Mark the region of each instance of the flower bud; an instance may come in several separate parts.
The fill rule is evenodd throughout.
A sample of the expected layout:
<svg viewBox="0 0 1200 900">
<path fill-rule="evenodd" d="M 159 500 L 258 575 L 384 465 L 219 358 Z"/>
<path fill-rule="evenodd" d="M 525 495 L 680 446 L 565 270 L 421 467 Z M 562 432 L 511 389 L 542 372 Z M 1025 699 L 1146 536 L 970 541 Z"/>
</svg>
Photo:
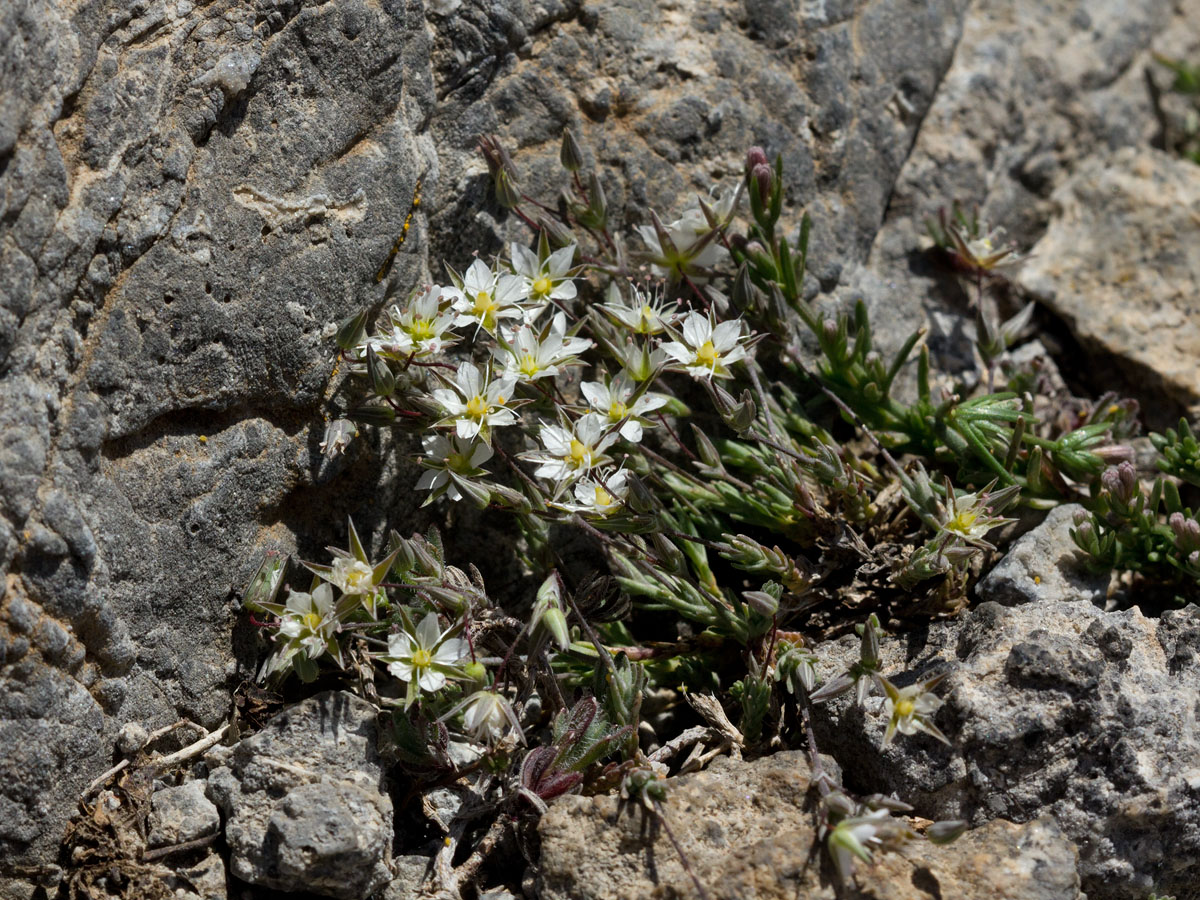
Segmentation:
<svg viewBox="0 0 1200 900">
<path fill-rule="evenodd" d="M 347 413 L 347 417 L 357 423 L 379 426 L 392 424 L 395 420 L 395 410 L 388 406 L 374 405 L 361 405 L 352 409 Z"/>
<path fill-rule="evenodd" d="M 759 146 L 754 146 L 749 149 L 746 158 L 745 169 L 747 173 L 752 172 L 754 168 L 760 165 L 768 165 L 769 161 L 763 148 Z"/>
<path fill-rule="evenodd" d="M 551 246 L 558 249 L 577 243 L 574 235 L 568 228 L 556 219 L 548 216 L 540 216 L 537 220 L 537 224 L 541 232 L 545 234 Z"/>
<path fill-rule="evenodd" d="M 780 601 L 765 591 L 752 591 L 743 592 L 742 597 L 754 612 L 771 619 L 778 611 Z"/>
<path fill-rule="evenodd" d="M 580 170 L 584 164 L 583 154 L 573 132 L 569 129 L 563 129 L 562 142 L 560 152 L 560 162 L 566 170 L 573 172 Z"/>
<path fill-rule="evenodd" d="M 348 351 L 357 346 L 363 338 L 368 311 L 366 308 L 348 317 L 340 324 L 336 336 L 337 346 L 344 351 Z"/>
<path fill-rule="evenodd" d="M 933 823 L 926 831 L 925 835 L 930 842 L 938 845 L 951 843 L 968 830 L 968 822 L 963 820 L 945 820 Z"/>
<path fill-rule="evenodd" d="M 394 392 L 396 384 L 395 377 L 386 361 L 380 358 L 371 345 L 367 347 L 367 371 L 370 388 L 376 396 L 384 398 L 391 396 Z"/>
<path fill-rule="evenodd" d="M 750 177 L 752 190 L 756 190 L 758 198 L 764 206 L 770 202 L 773 185 L 773 172 L 769 164 L 763 163 L 752 168 Z"/>
</svg>

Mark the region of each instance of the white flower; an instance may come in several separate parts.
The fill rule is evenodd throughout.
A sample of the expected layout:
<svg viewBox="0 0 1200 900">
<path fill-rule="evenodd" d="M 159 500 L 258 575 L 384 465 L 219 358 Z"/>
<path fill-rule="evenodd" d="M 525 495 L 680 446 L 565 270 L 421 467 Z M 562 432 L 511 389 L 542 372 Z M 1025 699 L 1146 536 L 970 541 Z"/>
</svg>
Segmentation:
<svg viewBox="0 0 1200 900">
<path fill-rule="evenodd" d="M 525 280 L 516 275 L 496 273 L 478 258 L 471 264 L 461 281 L 461 294 L 452 304 L 458 315 L 454 324 L 459 327 L 474 323 L 489 333 L 495 334 L 501 319 L 522 318 L 524 313 L 519 303 L 527 296 L 528 290 Z"/>
<path fill-rule="evenodd" d="M 457 336 L 444 334 L 455 324 L 456 315 L 450 308 L 443 308 L 443 297 L 454 297 L 456 292 L 449 292 L 437 285 L 429 285 L 411 297 L 407 308 L 392 307 L 389 313 L 390 330 L 368 339 L 366 343 L 374 347 L 378 354 L 404 360 L 410 356 L 426 356 L 440 353 L 457 342 Z"/>
<path fill-rule="evenodd" d="M 574 486 L 575 503 L 558 503 L 550 504 L 557 508 L 570 512 L 576 512 L 603 517 L 607 517 L 621 509 L 629 492 L 628 473 L 623 469 L 614 471 L 607 470 L 581 478 Z"/>
<path fill-rule="evenodd" d="M 416 485 L 417 489 L 434 491 L 427 503 L 444 493 L 457 503 L 463 495 L 455 485 L 453 475 L 462 478 L 473 478 L 485 474 L 478 468 L 494 454 L 492 448 L 481 439 L 464 439 L 452 434 L 448 439 L 436 433 L 424 435 L 422 442 L 425 456 L 420 463 L 428 469 L 421 476 Z"/>
<path fill-rule="evenodd" d="M 717 240 L 703 213 L 698 206 L 689 206 L 676 221 L 663 227 L 670 244 L 664 245 L 654 224 L 638 226 L 637 230 L 646 245 L 654 274 L 660 277 L 669 277 L 676 280 L 683 274 L 698 282 L 703 282 L 709 270 L 728 259 L 728 253 Z"/>
<path fill-rule="evenodd" d="M 732 320 L 714 324 L 710 317 L 693 310 L 684 321 L 682 328 L 682 341 L 665 342 L 661 348 L 666 355 L 675 361 L 675 368 L 686 372 L 694 377 L 730 377 L 729 365 L 744 359 L 750 354 L 742 344 L 742 320 Z"/>
<path fill-rule="evenodd" d="M 455 666 L 467 655 L 468 647 L 466 640 L 448 636 L 455 626 L 445 631 L 439 631 L 437 613 L 429 612 L 412 633 L 405 630 L 389 635 L 388 652 L 384 658 L 392 675 L 410 684 L 404 707 L 411 706 L 420 690 L 431 692 L 439 690 L 447 684 L 447 675 L 459 675 Z"/>
<path fill-rule="evenodd" d="M 524 454 L 523 458 L 539 463 L 534 475 L 558 482 L 556 493 L 562 489 L 566 484 L 597 466 L 609 461 L 603 452 L 617 440 L 617 435 L 608 431 L 604 418 L 594 414 L 589 414 L 582 417 L 570 428 L 554 425 L 543 425 L 539 435 L 545 448 L 545 452 Z"/>
<path fill-rule="evenodd" d="M 333 560 L 328 580 L 345 594 L 354 594 L 363 593 L 374 590 L 373 573 L 372 567 L 366 563 L 353 557 L 338 557 Z"/>
<path fill-rule="evenodd" d="M 463 710 L 464 725 L 468 734 L 478 743 L 493 743 L 503 738 L 512 729 L 516 729 L 523 742 L 524 738 L 519 723 L 509 701 L 500 694 L 491 690 L 480 690 L 473 693 L 448 713 L 443 720 Z"/>
<path fill-rule="evenodd" d="M 516 421 L 516 414 L 504 405 L 511 399 L 516 380 L 508 377 L 489 380 L 489 373 L 483 373 L 470 362 L 462 362 L 450 383 L 450 387 L 433 390 L 430 396 L 445 410 L 446 416 L 437 424 L 442 425 L 455 424 L 457 436 L 465 440 L 480 436 L 487 442 L 491 427 L 511 424 Z"/>
<path fill-rule="evenodd" d="M 885 809 L 879 809 L 864 815 L 842 819 L 830 832 L 827 843 L 836 868 L 844 884 L 852 876 L 855 868 L 855 858 L 869 864 L 873 861 L 871 849 L 883 845 L 878 833 L 890 829 L 890 813 Z"/>
<path fill-rule="evenodd" d="M 606 378 L 604 382 L 586 382 L 581 384 L 581 391 L 593 410 L 606 417 L 610 425 L 618 426 L 621 437 L 635 443 L 641 441 L 645 416 L 665 405 L 668 398 L 664 395 L 647 392 L 632 400 L 637 385 L 627 372 L 623 371 L 610 381 Z"/>
<path fill-rule="evenodd" d="M 660 333 L 683 317 L 683 312 L 678 310 L 675 303 L 668 304 L 661 295 L 648 295 L 639 290 L 635 285 L 631 285 L 632 299 L 627 306 L 618 293 L 600 307 L 609 317 L 635 334 L 646 335 L 654 335 Z"/>
<path fill-rule="evenodd" d="M 557 375 L 561 367 L 578 363 L 578 355 L 594 345 L 589 339 L 566 336 L 565 314 L 560 312 L 553 319 L 547 328 L 543 328 L 540 334 L 527 324 L 506 335 L 506 346 L 496 348 L 493 353 L 503 367 L 504 376 L 520 382 L 530 382 L 538 379 Z"/>
<path fill-rule="evenodd" d="M 882 676 L 876 676 L 886 695 L 885 706 L 889 719 L 883 741 L 884 745 L 890 743 L 897 731 L 908 736 L 922 731 L 949 745 L 950 741 L 931 720 L 944 701 L 929 692 L 942 679 L 943 673 L 904 688 L 898 688 Z"/>
<path fill-rule="evenodd" d="M 527 321 L 532 321 L 549 301 L 573 299 L 577 294 L 577 289 L 569 274 L 576 249 L 574 244 L 557 250 L 544 260 L 539 260 L 538 255 L 521 244 L 514 242 L 511 246 L 511 257 L 513 269 L 525 284 L 530 308 L 527 314 Z"/>
<path fill-rule="evenodd" d="M 328 652 L 334 657 L 338 665 L 342 665 L 340 650 L 335 637 L 339 624 L 333 600 L 332 587 L 327 583 L 322 583 L 311 594 L 293 591 L 289 592 L 285 610 L 280 622 L 279 633 L 288 639 L 288 646 L 284 652 L 285 659 L 302 649 L 310 660 L 314 660 Z"/>
</svg>

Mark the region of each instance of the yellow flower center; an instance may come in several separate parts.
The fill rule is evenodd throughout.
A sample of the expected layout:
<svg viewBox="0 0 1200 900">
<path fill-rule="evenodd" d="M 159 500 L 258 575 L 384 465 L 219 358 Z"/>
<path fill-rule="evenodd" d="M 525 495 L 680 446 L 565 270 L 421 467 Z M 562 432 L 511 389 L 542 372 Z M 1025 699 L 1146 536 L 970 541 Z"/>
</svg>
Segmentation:
<svg viewBox="0 0 1200 900">
<path fill-rule="evenodd" d="M 451 452 L 446 459 L 447 468 L 459 473 L 469 470 L 471 467 L 470 455 L 466 453 Z"/>
<path fill-rule="evenodd" d="M 590 463 L 592 453 L 592 449 L 574 437 L 570 444 L 568 460 L 576 467 L 581 467 Z"/>
<path fill-rule="evenodd" d="M 432 654 L 427 650 L 423 648 L 417 648 L 412 652 L 411 659 L 411 664 L 414 669 L 421 669 L 431 667 L 433 660 Z"/>
<path fill-rule="evenodd" d="M 413 323 L 410 329 L 410 333 L 413 339 L 419 341 L 432 339 L 435 335 L 434 323 L 428 319 L 417 319 Z"/>
<path fill-rule="evenodd" d="M 346 577 L 346 584 L 352 591 L 361 587 L 365 584 L 370 584 L 372 573 L 369 569 L 360 569 L 356 567 L 347 572 Z"/>
<path fill-rule="evenodd" d="M 657 328 L 658 322 L 658 316 L 652 307 L 648 304 L 641 307 L 639 323 L 637 330 L 640 333 L 653 334 Z"/>
<path fill-rule="evenodd" d="M 718 353 L 712 341 L 708 340 L 700 347 L 695 350 L 695 361 L 697 365 L 701 365 L 707 368 L 715 368 L 718 360 Z"/>
<path fill-rule="evenodd" d="M 911 716 L 915 710 L 915 702 L 908 698 L 899 700 L 895 705 L 895 713 L 898 718 L 906 718 Z"/>
<path fill-rule="evenodd" d="M 610 405 L 608 414 L 611 421 L 616 422 L 625 418 L 628 413 L 628 407 L 622 402 L 618 400 L 614 400 Z"/>
<path fill-rule="evenodd" d="M 468 417 L 475 419 L 482 419 L 488 414 L 488 404 L 485 398 L 481 395 L 476 395 L 468 401 L 465 408 L 465 412 Z"/>
<path fill-rule="evenodd" d="M 553 287 L 552 281 L 548 275 L 543 275 L 532 282 L 531 291 L 535 296 L 546 296 L 552 291 Z"/>
<path fill-rule="evenodd" d="M 317 632 L 320 626 L 321 620 L 320 614 L 314 611 L 312 611 L 302 616 L 302 620 L 305 628 L 312 632 Z"/>
<path fill-rule="evenodd" d="M 594 503 L 597 509 L 603 510 L 614 503 L 614 497 L 601 485 L 596 485 L 595 490 L 595 496 Z"/>
<path fill-rule="evenodd" d="M 472 308 L 472 314 L 481 319 L 491 315 L 494 312 L 498 305 L 490 293 L 485 291 L 481 291 L 477 293 L 474 304 Z"/>
<path fill-rule="evenodd" d="M 519 366 L 519 371 L 528 377 L 534 376 L 540 369 L 536 360 L 528 351 L 521 354 L 521 360 Z"/>
<path fill-rule="evenodd" d="M 947 523 L 945 527 L 948 531 L 963 535 L 969 535 L 971 529 L 974 525 L 978 517 L 978 512 L 974 510 L 968 509 L 959 512 L 951 519 Z"/>
</svg>

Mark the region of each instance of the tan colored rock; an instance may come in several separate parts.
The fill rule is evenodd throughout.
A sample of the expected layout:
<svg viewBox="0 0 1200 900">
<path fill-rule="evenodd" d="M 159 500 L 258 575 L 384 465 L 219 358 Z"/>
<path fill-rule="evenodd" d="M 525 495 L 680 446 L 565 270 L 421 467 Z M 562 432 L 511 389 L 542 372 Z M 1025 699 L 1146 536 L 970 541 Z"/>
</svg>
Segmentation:
<svg viewBox="0 0 1200 900">
<path fill-rule="evenodd" d="M 1127 362 L 1132 378 L 1150 378 L 1177 400 L 1192 407 L 1200 404 L 1200 168 L 1191 162 L 1152 149 L 1128 148 L 1089 160 L 1053 194 L 1059 210 L 1017 277 L 1017 284 L 1071 323 L 1078 338 Z"/>
<path fill-rule="evenodd" d="M 668 781 L 667 821 L 712 900 L 740 898 L 835 900 L 832 872 L 817 839 L 808 765 L 802 753 L 784 752 L 750 763 L 721 758 L 706 771 Z M 1075 900 L 1080 896 L 1075 849 L 1050 819 L 1041 819 L 1021 826 L 998 820 L 969 833 L 952 845 L 940 847 L 916 840 L 899 853 L 881 855 L 873 867 L 859 866 L 857 889 L 846 896 L 895 900 L 927 900 L 930 896 L 1035 900 Z M 615 797 L 571 797 L 555 802 L 542 821 L 541 896 L 546 900 L 630 900 L 695 897 L 697 892 L 668 836 L 636 807 L 619 808 Z"/>
</svg>

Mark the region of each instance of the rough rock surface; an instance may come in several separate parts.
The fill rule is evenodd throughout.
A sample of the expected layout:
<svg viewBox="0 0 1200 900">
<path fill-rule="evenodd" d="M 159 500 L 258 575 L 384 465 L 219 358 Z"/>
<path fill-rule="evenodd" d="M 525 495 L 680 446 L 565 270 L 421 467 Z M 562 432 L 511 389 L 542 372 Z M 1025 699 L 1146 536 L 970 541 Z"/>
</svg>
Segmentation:
<svg viewBox="0 0 1200 900">
<path fill-rule="evenodd" d="M 803 5 L 689 0 L 666 7 L 650 2 L 468 2 L 265 0 L 211 2 L 14 0 L 0 11 L 0 372 L 0 570 L 36 620 L 54 622 L 83 660 L 33 655 L 0 672 L 6 701 L 37 686 L 52 700 L 5 718 L 3 728 L 38 724 L 4 765 L 18 765 L 28 778 L 0 782 L 0 859 L 48 865 L 80 788 L 112 762 L 108 750 L 119 726 L 131 720 L 150 728 L 187 716 L 211 728 L 221 720 L 256 648 L 249 634 L 234 636 L 234 596 L 265 549 L 318 548 L 337 541 L 346 513 L 355 513 L 363 533 L 419 527 L 409 476 L 383 460 L 389 443 L 361 447 L 334 465 L 317 453 L 333 359 L 327 326 L 384 292 L 371 281 L 406 215 L 417 179 L 423 177 L 424 211 L 393 270 L 395 290 L 405 290 L 444 257 L 460 265 L 518 230 L 486 210 L 486 176 L 473 146 L 480 133 L 498 130 L 535 186 L 545 184 L 563 125 L 574 124 L 592 144 L 615 215 L 638 221 L 651 203 L 670 216 L 690 190 L 737 177 L 745 147 L 758 142 L 784 154 L 796 185 L 790 201 L 808 204 L 819 223 L 812 264 L 822 284 L 833 284 L 845 262 L 865 255 L 915 131 L 954 49 L 963 0 Z"/>
<path fill-rule="evenodd" d="M 667 820 L 699 879 L 713 898 L 833 898 L 838 896 L 820 865 L 813 817 L 809 770 L 804 754 L 785 751 L 749 764 L 722 757 L 702 773 L 668 779 Z M 859 866 L 857 897 L 926 900 L 930 895 L 963 898 L 1006 897 L 1074 900 L 1080 896 L 1074 848 L 1052 821 L 1044 819 L 1022 826 L 997 821 L 970 833 L 952 845 L 941 847 L 915 841 L 901 854 L 882 855 L 874 867 Z M 544 900 L 628 900 L 698 896 L 668 837 L 634 806 L 621 809 L 614 797 L 568 797 L 555 802 L 539 824 L 542 843 L 540 891 Z"/>
<path fill-rule="evenodd" d="M 561 127 L 571 123 L 591 146 L 615 216 L 636 224 L 651 206 L 670 216 L 690 192 L 735 177 L 748 144 L 782 153 L 794 184 L 787 203 L 815 216 L 811 289 L 865 291 L 885 340 L 923 321 L 929 291 L 955 290 L 921 256 L 920 220 L 951 199 L 983 202 L 985 213 L 1031 242 L 1053 215 L 1052 193 L 1092 149 L 1149 142 L 1156 128 L 1143 77 L 1151 48 L 1182 57 L 1196 48 L 1197 0 L 1074 4 L 1020 0 L 886 0 L 835 3 L 582 0 L 210 0 L 8 0 L 0 4 L 0 574 L 4 579 L 0 637 L 0 866 L 52 870 L 63 826 L 82 787 L 112 763 L 111 746 L 121 724 L 165 725 L 184 715 L 212 728 L 229 712 L 229 690 L 248 673 L 256 648 L 230 601 L 265 549 L 319 553 L 353 512 L 364 534 L 422 525 L 409 474 L 396 471 L 388 438 L 326 464 L 317 451 L 332 366 L 328 324 L 384 294 L 372 281 L 424 177 L 424 212 L 393 270 L 396 291 L 520 232 L 487 201 L 485 171 L 473 148 L 480 132 L 499 131 L 533 190 L 549 185 Z M 930 341 L 946 364 L 963 345 L 954 319 Z"/>
<path fill-rule="evenodd" d="M 1140 380 L 1173 396 L 1182 406 L 1200 407 L 1200 166 L 1151 148 L 1127 148 L 1089 159 L 1053 195 L 1057 210 L 1044 237 L 1038 242 L 1018 278 L 1019 286 L 1067 320 L 1079 338 L 1120 360 L 1128 369 L 1130 380 Z"/>
<path fill-rule="evenodd" d="M 956 201 L 1006 232 L 1025 251 L 1041 237 L 1056 210 L 1053 194 L 1088 156 L 1112 147 L 1148 146 L 1157 139 L 1160 127 L 1147 80 L 1170 81 L 1152 58 L 1152 52 L 1193 60 L 1200 49 L 1200 3 L 1195 0 L 1150 0 L 1132 5 L 1121 0 L 1102 0 L 1082 6 L 1062 0 L 981 0 L 967 14 L 952 65 L 942 81 L 890 197 L 887 219 L 877 234 L 866 266 L 847 272 L 838 293 L 845 303 L 862 296 L 870 308 L 880 344 L 896 346 L 917 326 L 929 328 L 928 342 L 937 366 L 969 377 L 974 364 L 970 349 L 975 324 L 962 318 L 976 291 L 931 253 L 925 223 Z M 1093 316 L 1086 327 L 1104 332 L 1104 316 Z"/>
<path fill-rule="evenodd" d="M 391 880 L 392 803 L 382 788 L 383 770 L 376 748 L 375 710 L 368 703 L 344 692 L 323 692 L 276 715 L 261 731 L 238 743 L 209 777 L 209 791 L 226 816 L 225 837 L 231 851 L 231 873 L 245 881 L 289 891 L 301 890 L 345 900 L 367 897 Z"/>
<path fill-rule="evenodd" d="M 1043 599 L 1011 607 L 987 602 L 957 620 L 883 642 L 883 673 L 902 687 L 942 667 L 951 673 L 936 692 L 947 700 L 934 721 L 955 745 L 951 749 L 922 734 L 881 746 L 886 722 L 880 696 L 871 697 L 861 710 L 844 697 L 821 708 L 817 718 L 819 745 L 842 763 L 848 784 L 895 791 L 929 818 L 964 818 L 976 824 L 998 818 L 1022 821 L 1049 814 L 1078 846 L 1083 888 L 1092 900 L 1144 895 L 1152 889 L 1189 896 L 1195 885 L 1195 862 L 1200 856 L 1200 739 L 1195 728 L 1200 682 L 1200 608 L 1192 606 L 1148 620 L 1138 610 L 1104 613 L 1086 600 Z M 818 648 L 833 675 L 857 658 L 857 642 L 844 639 Z"/>
<path fill-rule="evenodd" d="M 1109 582 L 1109 573 L 1096 574 L 1087 570 L 1070 533 L 1074 525 L 1074 515 L 1083 508 L 1075 504 L 1065 504 L 1050 511 L 1041 523 L 1014 542 L 1003 558 L 976 586 L 976 594 L 980 599 L 1010 605 L 1050 598 L 1062 601 L 1086 600 L 1103 607 Z"/>
<path fill-rule="evenodd" d="M 181 785 L 156 791 L 151 798 L 152 809 L 149 821 L 148 845 L 152 847 L 188 842 L 217 832 L 221 826 L 217 809 L 205 794 L 206 783 L 201 780 L 194 780 Z"/>
</svg>

